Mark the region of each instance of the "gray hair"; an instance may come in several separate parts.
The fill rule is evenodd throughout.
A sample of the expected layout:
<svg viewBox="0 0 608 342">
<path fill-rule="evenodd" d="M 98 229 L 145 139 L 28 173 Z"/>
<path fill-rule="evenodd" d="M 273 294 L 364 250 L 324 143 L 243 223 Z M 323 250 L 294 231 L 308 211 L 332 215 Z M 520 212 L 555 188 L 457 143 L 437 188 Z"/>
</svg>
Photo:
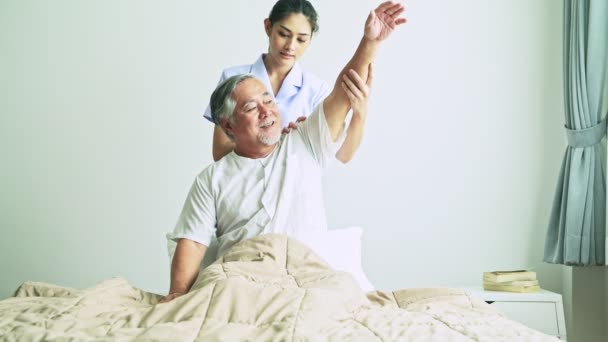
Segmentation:
<svg viewBox="0 0 608 342">
<path fill-rule="evenodd" d="M 234 90 L 238 84 L 247 79 L 256 78 L 251 74 L 239 74 L 230 77 L 217 86 L 211 96 L 210 103 L 210 107 L 214 123 L 219 125 L 229 138 L 233 140 L 233 136 L 229 134 L 221 124 L 221 119 L 225 119 L 234 124 L 234 118 L 233 116 L 236 105 L 236 101 L 232 97 Z"/>
</svg>

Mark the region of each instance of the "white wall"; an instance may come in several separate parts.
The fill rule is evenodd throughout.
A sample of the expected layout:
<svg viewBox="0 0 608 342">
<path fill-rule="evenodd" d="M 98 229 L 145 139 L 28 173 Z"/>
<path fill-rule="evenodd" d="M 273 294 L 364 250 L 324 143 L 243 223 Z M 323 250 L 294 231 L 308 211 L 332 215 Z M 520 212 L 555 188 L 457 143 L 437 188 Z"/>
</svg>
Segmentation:
<svg viewBox="0 0 608 342">
<path fill-rule="evenodd" d="M 274 1 L 134 1 L 11 1 L 0 3 L 0 152 L 3 158 L 0 170 L 0 259 L 2 263 L 0 298 L 7 297 L 22 281 L 37 280 L 73 287 L 86 287 L 113 276 L 125 276 L 133 285 L 162 293 L 169 283 L 164 233 L 172 229 L 193 177 L 211 161 L 211 125 L 202 119 L 202 111 L 223 67 L 252 62 L 267 46 L 261 23 Z M 545 288 L 561 291 L 562 268 L 541 263 L 545 230 L 564 146 L 561 65 L 561 1 L 410 0 L 406 4 L 409 22 L 390 38 L 378 55 L 374 91 L 365 139 L 357 157 L 348 166 L 332 165 L 325 179 L 330 228 L 359 225 L 365 228 L 364 267 L 377 287 L 478 285 L 483 271 L 505 268 L 535 267 Z M 331 83 L 359 41 L 366 13 L 380 1 L 351 1 L 346 11 L 342 2 L 314 1 L 320 14 L 321 30 L 301 64 Z"/>
<path fill-rule="evenodd" d="M 441 1 L 413 1 L 408 3 L 410 24 L 384 50 L 379 58 L 373 112 L 369 121 L 366 139 L 358 158 L 347 168 L 331 171 L 327 181 L 330 222 L 333 226 L 360 224 L 368 229 L 365 239 L 365 265 L 373 281 L 387 287 L 466 284 L 479 284 L 482 271 L 505 268 L 537 267 L 544 287 L 560 290 L 560 266 L 540 264 L 548 215 L 564 146 L 561 83 L 561 5 L 551 1 L 465 1 L 456 3 Z M 361 200 L 344 202 L 344 193 L 357 194 Z M 346 212 L 336 209 L 345 205 L 350 209 Z"/>
</svg>

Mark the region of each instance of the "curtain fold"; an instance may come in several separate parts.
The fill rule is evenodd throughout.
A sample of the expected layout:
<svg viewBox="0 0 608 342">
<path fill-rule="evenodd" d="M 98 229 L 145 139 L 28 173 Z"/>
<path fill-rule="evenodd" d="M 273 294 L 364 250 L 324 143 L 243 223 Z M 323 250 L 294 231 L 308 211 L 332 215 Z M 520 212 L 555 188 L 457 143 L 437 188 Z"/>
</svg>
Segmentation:
<svg viewBox="0 0 608 342">
<path fill-rule="evenodd" d="M 602 112 L 605 100 L 606 72 L 608 64 L 608 0 L 564 0 L 563 23 L 563 53 L 565 125 L 568 141 L 559 175 L 545 242 L 544 262 L 571 265 L 605 265 L 606 225 L 606 185 L 604 165 L 600 154 L 602 139 L 606 134 L 606 121 Z"/>
</svg>

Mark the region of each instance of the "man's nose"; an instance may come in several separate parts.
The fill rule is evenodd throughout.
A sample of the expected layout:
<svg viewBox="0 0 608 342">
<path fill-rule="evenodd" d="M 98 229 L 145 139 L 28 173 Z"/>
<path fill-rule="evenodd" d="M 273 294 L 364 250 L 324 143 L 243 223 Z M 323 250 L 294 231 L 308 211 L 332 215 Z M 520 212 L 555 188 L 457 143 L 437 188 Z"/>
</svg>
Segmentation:
<svg viewBox="0 0 608 342">
<path fill-rule="evenodd" d="M 262 103 L 261 102 L 258 106 L 258 111 L 260 115 L 260 117 L 265 117 L 269 115 L 270 111 L 270 107 Z"/>
</svg>

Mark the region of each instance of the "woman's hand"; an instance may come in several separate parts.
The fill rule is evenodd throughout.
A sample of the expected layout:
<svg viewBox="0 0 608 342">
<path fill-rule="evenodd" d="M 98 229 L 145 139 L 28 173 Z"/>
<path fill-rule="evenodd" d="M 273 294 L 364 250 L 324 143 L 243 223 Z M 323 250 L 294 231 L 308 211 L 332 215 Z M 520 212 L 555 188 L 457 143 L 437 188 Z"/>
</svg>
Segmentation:
<svg viewBox="0 0 608 342">
<path fill-rule="evenodd" d="M 290 133 L 292 129 L 297 129 L 297 123 L 301 122 L 306 120 L 307 117 L 305 116 L 301 116 L 296 119 L 296 123 L 292 122 L 291 122 L 282 130 L 282 134 L 286 134 Z"/>
<path fill-rule="evenodd" d="M 361 116 L 359 117 L 365 120 L 368 109 L 368 101 L 371 90 L 371 86 L 373 77 L 372 68 L 372 64 L 369 64 L 368 69 L 368 76 L 366 81 L 363 81 L 356 71 L 351 69 L 343 75 L 342 87 L 348 97 L 350 102 L 350 106 L 353 111 L 353 115 Z"/>
<path fill-rule="evenodd" d="M 381 41 L 388 37 L 395 28 L 397 26 L 406 22 L 406 18 L 398 17 L 404 12 L 404 4 L 392 1 L 386 1 L 378 6 L 375 10 L 371 11 L 367 19 L 365 24 L 364 37 L 372 41 Z"/>
</svg>

